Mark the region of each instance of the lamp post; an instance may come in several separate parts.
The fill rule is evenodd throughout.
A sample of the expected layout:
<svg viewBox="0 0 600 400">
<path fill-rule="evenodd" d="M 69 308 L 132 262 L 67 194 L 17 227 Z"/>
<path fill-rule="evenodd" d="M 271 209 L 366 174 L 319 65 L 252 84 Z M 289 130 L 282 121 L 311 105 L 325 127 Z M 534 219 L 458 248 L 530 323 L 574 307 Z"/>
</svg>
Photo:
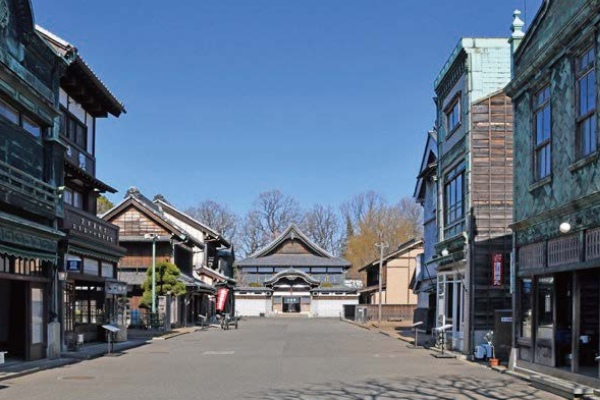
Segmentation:
<svg viewBox="0 0 600 400">
<path fill-rule="evenodd" d="M 383 279 L 382 272 L 384 247 L 385 249 L 389 246 L 383 242 L 381 234 L 380 236 L 380 242 L 374 245 L 380 249 L 379 275 L 378 276 L 378 330 L 381 326 L 382 310 L 382 283 Z"/>
<path fill-rule="evenodd" d="M 154 233 L 144 234 L 144 238 L 148 239 L 152 239 L 152 309 L 151 307 L 153 319 L 156 312 L 156 242 L 160 237 Z"/>
</svg>

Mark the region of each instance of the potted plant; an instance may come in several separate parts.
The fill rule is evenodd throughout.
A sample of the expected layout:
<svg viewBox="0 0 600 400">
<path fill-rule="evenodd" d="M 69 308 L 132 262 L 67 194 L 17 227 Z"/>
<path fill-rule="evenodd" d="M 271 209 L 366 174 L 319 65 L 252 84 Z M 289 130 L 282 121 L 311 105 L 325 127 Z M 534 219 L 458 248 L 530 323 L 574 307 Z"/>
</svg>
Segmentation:
<svg viewBox="0 0 600 400">
<path fill-rule="evenodd" d="M 491 367 L 496 367 L 499 365 L 499 361 L 500 360 L 495 357 L 495 350 L 493 342 L 494 332 L 491 330 L 484 335 L 484 339 L 487 343 L 491 350 L 492 354 L 490 358 L 488 359 L 490 368 Z"/>
</svg>

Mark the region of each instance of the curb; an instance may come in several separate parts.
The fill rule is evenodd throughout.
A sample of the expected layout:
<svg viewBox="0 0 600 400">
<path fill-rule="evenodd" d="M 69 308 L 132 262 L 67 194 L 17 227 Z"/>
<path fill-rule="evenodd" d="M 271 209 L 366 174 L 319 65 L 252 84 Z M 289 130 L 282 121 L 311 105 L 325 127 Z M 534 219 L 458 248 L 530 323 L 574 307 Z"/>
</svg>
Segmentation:
<svg viewBox="0 0 600 400">
<path fill-rule="evenodd" d="M 60 358 L 61 361 L 51 365 L 35 367 L 21 371 L 10 373 L 6 375 L 0 377 L 0 382 L 22 377 L 45 370 L 57 368 L 62 367 L 68 365 L 74 364 L 82 360 L 64 358 Z"/>
</svg>

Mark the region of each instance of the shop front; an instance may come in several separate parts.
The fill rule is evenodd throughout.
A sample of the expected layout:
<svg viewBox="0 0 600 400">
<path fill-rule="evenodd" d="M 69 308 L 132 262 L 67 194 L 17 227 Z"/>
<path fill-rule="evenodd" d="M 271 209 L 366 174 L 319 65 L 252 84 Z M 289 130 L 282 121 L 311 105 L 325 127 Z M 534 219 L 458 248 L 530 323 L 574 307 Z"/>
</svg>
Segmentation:
<svg viewBox="0 0 600 400">
<path fill-rule="evenodd" d="M 593 229 L 588 231 L 522 246 L 518 251 L 518 275 L 516 280 L 517 294 L 517 322 L 515 326 L 516 334 L 517 361 L 520 366 L 587 383 L 597 383 L 600 378 L 598 365 L 600 349 L 600 229 Z"/>
<path fill-rule="evenodd" d="M 48 344 L 47 325 L 55 315 L 56 306 L 54 302 L 53 280 L 56 270 L 56 251 L 60 232 L 52 230 L 51 228 L 30 222 L 19 224 L 19 218 L 12 216 L 5 216 L 0 213 L 0 351 L 5 352 L 8 358 L 27 360 L 38 360 L 46 357 Z"/>
<path fill-rule="evenodd" d="M 117 326 L 120 330 L 116 340 L 126 340 L 126 300 L 127 286 L 125 282 L 121 282 L 113 278 L 117 263 L 99 260 L 75 254 L 67 255 L 66 268 L 66 278 L 63 283 L 64 341 L 67 347 L 88 342 L 105 341 L 105 331 L 101 326 L 107 324 Z"/>
</svg>

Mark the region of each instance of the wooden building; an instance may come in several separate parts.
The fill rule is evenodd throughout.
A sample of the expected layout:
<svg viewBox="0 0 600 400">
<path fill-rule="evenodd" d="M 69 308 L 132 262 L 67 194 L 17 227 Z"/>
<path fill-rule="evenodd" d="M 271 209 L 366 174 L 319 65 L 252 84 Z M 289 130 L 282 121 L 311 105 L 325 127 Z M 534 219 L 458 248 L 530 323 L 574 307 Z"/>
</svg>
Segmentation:
<svg viewBox="0 0 600 400">
<path fill-rule="evenodd" d="M 333 256 L 306 237 L 293 223 L 283 233 L 262 249 L 237 263 L 238 273 L 238 285 L 235 292 L 236 309 L 240 316 L 269 316 L 289 313 L 323 317 L 339 317 L 345 304 L 358 304 L 358 296 L 355 289 L 344 285 L 346 271 L 350 268 L 350 262 Z"/>
<path fill-rule="evenodd" d="M 514 103 L 515 114 L 514 249 L 516 256 L 516 278 L 515 357 L 516 367 L 548 374 L 597 387 L 600 383 L 598 356 L 600 349 L 600 193 L 598 135 L 598 86 L 600 2 L 587 0 L 544 1 L 525 35 L 522 31 L 523 24 L 517 13 L 513 24 L 514 76 L 507 89 Z"/>
<path fill-rule="evenodd" d="M 437 264 L 437 326 L 451 325 L 448 331 L 449 347 L 470 354 L 487 331 L 493 329 L 496 310 L 511 309 L 511 298 L 509 292 L 509 259 L 511 248 L 510 224 L 512 220 L 512 104 L 502 90 L 510 79 L 510 49 L 507 39 L 479 38 L 462 38 L 454 49 L 434 84 L 437 108 L 437 208 L 438 236 L 434 253 L 429 262 Z"/>
<path fill-rule="evenodd" d="M 60 298 L 59 320 L 62 321 L 63 341 L 71 343 L 78 339 L 86 342 L 105 341 L 105 333 L 101 325 L 111 323 L 121 328 L 119 339 L 126 339 L 125 312 L 123 301 L 126 285 L 117 280 L 117 264 L 126 251 L 119 246 L 119 228 L 97 217 L 97 200 L 101 193 L 115 193 L 116 190 L 96 177 L 96 162 L 99 156 L 96 152 L 96 120 L 111 115 L 118 118 L 125 111 L 124 107 L 100 80 L 81 56 L 73 45 L 40 26 L 35 29 L 61 56 L 69 58 L 70 62 L 60 79 L 59 98 L 60 115 L 59 126 L 59 136 L 61 143 L 65 146 L 64 171 L 60 194 L 58 226 L 65 235 L 61 240 L 58 254 L 60 283 L 63 294 Z"/>
<path fill-rule="evenodd" d="M 219 252 L 224 246 L 228 246 L 229 242 L 220 236 L 217 232 L 176 209 L 159 195 L 152 201 L 139 192 L 137 188 L 130 188 L 124 200 L 103 215 L 103 219 L 119 226 L 121 232 L 120 245 L 128 249 L 119 266 L 119 279 L 128 283 L 128 290 L 131 325 L 143 325 L 147 323 L 145 319 L 146 310 L 139 308 L 143 291 L 141 286 L 146 277 L 147 270 L 152 267 L 152 254 L 154 249 L 156 262 L 168 260 L 180 269 L 180 280 L 186 284 L 187 290 L 185 295 L 174 299 L 170 312 L 172 325 L 184 325 L 196 323 L 200 315 L 207 317 L 214 312 L 214 295 L 216 291 L 215 283 L 223 281 L 233 287 L 232 277 L 227 277 L 221 271 L 231 271 L 232 261 L 228 252 Z M 214 270 L 210 277 L 203 279 L 202 267 Z M 220 276 L 226 277 L 220 280 Z"/>
<path fill-rule="evenodd" d="M 382 304 L 391 304 L 416 305 L 417 301 L 417 297 L 410 288 L 410 284 L 416 270 L 418 257 L 423 252 L 423 240 L 412 239 L 400 245 L 395 251 L 390 252 L 383 257 L 382 262 Z M 379 304 L 379 275 L 380 259 L 378 258 L 358 269 L 363 275 L 363 279 L 366 283 L 365 287 L 359 291 L 361 299 L 361 304 Z"/>
<path fill-rule="evenodd" d="M 8 357 L 29 360 L 45 358 L 50 343 L 59 338 L 48 338 L 48 324 L 55 319 L 58 310 L 57 293 L 55 288 L 58 244 L 63 235 L 55 226 L 58 198 L 57 187 L 61 185 L 64 159 L 64 147 L 60 140 L 58 131 L 59 107 L 57 94 L 61 77 L 69 62 L 68 58 L 60 56 L 35 30 L 31 5 L 28 0 L 4 0 L 2 4 L 2 17 L 0 21 L 0 351 L 6 351 Z"/>
</svg>

